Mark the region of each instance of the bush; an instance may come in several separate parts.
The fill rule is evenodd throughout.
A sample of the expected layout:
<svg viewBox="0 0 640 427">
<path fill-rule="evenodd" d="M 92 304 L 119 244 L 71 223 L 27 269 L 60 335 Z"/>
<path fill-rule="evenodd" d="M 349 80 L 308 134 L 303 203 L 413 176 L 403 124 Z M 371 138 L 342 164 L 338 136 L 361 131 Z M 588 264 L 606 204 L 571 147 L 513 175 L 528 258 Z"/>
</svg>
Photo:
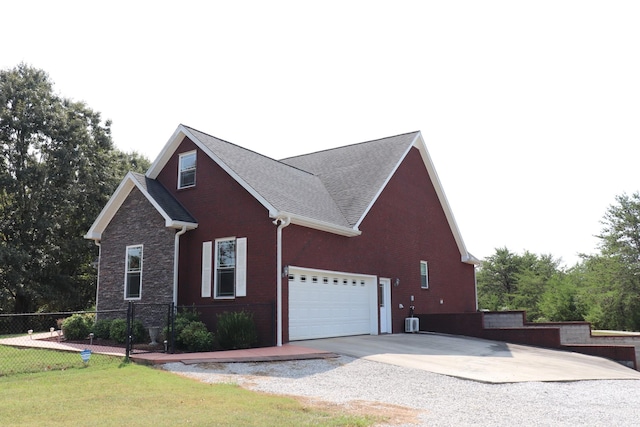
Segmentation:
<svg viewBox="0 0 640 427">
<path fill-rule="evenodd" d="M 127 339 L 127 321 L 124 319 L 113 319 L 109 329 L 109 338 L 119 343 L 126 343 Z M 133 343 L 140 343 L 145 341 L 147 336 L 147 332 L 140 320 L 134 320 L 131 328 Z"/>
<path fill-rule="evenodd" d="M 237 312 L 226 312 L 217 316 L 218 321 L 216 335 L 219 344 L 222 349 L 243 349 L 253 347 L 257 342 L 257 333 L 253 318 L 253 314 L 245 311 Z"/>
<path fill-rule="evenodd" d="M 112 319 L 101 319 L 96 321 L 93 328 L 94 336 L 95 338 L 108 339 L 110 338 L 110 330 Z"/>
<path fill-rule="evenodd" d="M 212 350 L 213 344 L 213 334 L 207 330 L 206 326 L 203 322 L 197 321 L 193 321 L 184 327 L 178 337 L 178 340 L 183 348 L 190 352 L 207 351 Z"/>
<path fill-rule="evenodd" d="M 109 331 L 109 338 L 119 343 L 125 343 L 127 338 L 127 323 L 125 319 L 113 319 L 111 323 Z"/>
<path fill-rule="evenodd" d="M 65 319 L 62 323 L 63 334 L 67 340 L 79 340 L 86 339 L 89 334 L 91 329 L 86 317 L 80 314 L 75 314 Z"/>
</svg>

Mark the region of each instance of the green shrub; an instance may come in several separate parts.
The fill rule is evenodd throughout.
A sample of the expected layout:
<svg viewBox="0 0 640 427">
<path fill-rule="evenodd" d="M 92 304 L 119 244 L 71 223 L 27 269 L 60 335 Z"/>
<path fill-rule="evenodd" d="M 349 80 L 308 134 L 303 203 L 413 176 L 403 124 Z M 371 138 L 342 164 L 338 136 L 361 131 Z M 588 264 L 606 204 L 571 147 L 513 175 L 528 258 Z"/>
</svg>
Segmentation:
<svg viewBox="0 0 640 427">
<path fill-rule="evenodd" d="M 222 349 L 243 349 L 253 347 L 257 342 L 257 333 L 253 318 L 253 314 L 249 312 L 241 311 L 237 312 L 225 312 L 217 316 L 217 325 L 216 336 L 218 343 Z"/>
<path fill-rule="evenodd" d="M 63 333 L 66 339 L 71 340 L 79 340 L 86 339 L 90 332 L 90 326 L 88 322 L 86 317 L 80 314 L 75 314 L 63 320 L 62 325 Z"/>
<path fill-rule="evenodd" d="M 125 319 L 113 319 L 111 323 L 109 331 L 109 338 L 119 343 L 125 343 L 127 339 L 127 323 Z"/>
<path fill-rule="evenodd" d="M 132 327 L 132 335 L 134 343 L 142 343 L 148 341 L 148 331 L 140 320 L 134 320 Z"/>
<path fill-rule="evenodd" d="M 206 351 L 212 350 L 213 346 L 213 334 L 207 330 L 206 326 L 203 322 L 197 321 L 193 321 L 184 327 L 178 337 L 178 341 L 181 347 L 191 352 Z"/>
<path fill-rule="evenodd" d="M 95 338 L 108 339 L 110 338 L 110 330 L 112 319 L 101 319 L 96 321 L 93 328 L 94 336 Z"/>
<path fill-rule="evenodd" d="M 127 321 L 124 319 L 113 319 L 109 329 L 109 338 L 119 343 L 126 343 L 127 339 Z M 147 332 L 140 320 L 135 320 L 132 325 L 131 329 L 132 337 L 134 343 L 140 343 L 145 341 L 147 337 Z"/>
</svg>

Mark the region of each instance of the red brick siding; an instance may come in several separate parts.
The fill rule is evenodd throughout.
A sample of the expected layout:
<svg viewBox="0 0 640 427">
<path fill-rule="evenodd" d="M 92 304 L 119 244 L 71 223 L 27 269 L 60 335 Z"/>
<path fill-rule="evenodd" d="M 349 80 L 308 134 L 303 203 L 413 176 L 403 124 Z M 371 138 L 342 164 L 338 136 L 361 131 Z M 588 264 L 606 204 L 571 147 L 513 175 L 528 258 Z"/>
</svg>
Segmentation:
<svg viewBox="0 0 640 427">
<path fill-rule="evenodd" d="M 360 226 L 361 236 L 349 238 L 296 226 L 290 226 L 284 229 L 284 263 L 297 266 L 369 274 L 400 280 L 400 285 L 392 288 L 392 306 L 393 332 L 402 332 L 410 305 L 414 305 L 417 313 L 442 313 L 471 312 L 476 311 L 474 267 L 461 262 L 461 256 L 433 186 L 418 150 L 414 148 L 408 154 Z M 428 261 L 429 270 L 429 289 L 420 289 L 420 260 Z M 414 303 L 409 300 L 412 294 L 415 299 Z M 399 304 L 404 304 L 404 309 L 399 309 Z M 288 318 L 286 311 L 283 318 Z"/>
<path fill-rule="evenodd" d="M 393 332 L 400 332 L 410 304 L 416 305 L 416 312 L 475 312 L 474 267 L 460 261 L 461 256 L 419 152 L 412 149 L 360 226 L 363 235 L 350 238 L 292 225 L 283 230 L 283 265 L 287 265 L 368 274 L 400 280 L 400 285 L 392 288 Z M 186 137 L 157 178 L 185 206 L 198 221 L 200 227 L 181 236 L 178 304 L 226 304 L 230 302 L 200 298 L 202 242 L 232 236 L 248 238 L 247 297 L 234 300 L 239 304 L 274 302 L 276 297 L 276 229 L 263 206 L 204 153 L 198 149 L 196 187 L 177 191 L 178 154 L 198 148 Z M 283 330 L 284 340 L 288 342 L 288 285 L 284 279 Z M 420 289 L 420 260 L 428 261 L 430 289 Z M 410 295 L 416 298 L 411 304 Z"/>
<path fill-rule="evenodd" d="M 247 237 L 247 296 L 235 299 L 236 304 L 247 304 L 275 302 L 276 238 L 276 227 L 268 215 L 268 211 L 238 183 L 186 137 L 157 178 L 189 211 L 198 220 L 198 228 L 188 232 L 181 237 L 180 244 L 179 292 L 178 305 L 233 304 L 234 301 L 201 297 L 202 250 L 202 242 L 228 237 Z M 178 154 L 195 149 L 198 151 L 197 156 L 196 187 L 178 190 L 177 186 Z"/>
</svg>

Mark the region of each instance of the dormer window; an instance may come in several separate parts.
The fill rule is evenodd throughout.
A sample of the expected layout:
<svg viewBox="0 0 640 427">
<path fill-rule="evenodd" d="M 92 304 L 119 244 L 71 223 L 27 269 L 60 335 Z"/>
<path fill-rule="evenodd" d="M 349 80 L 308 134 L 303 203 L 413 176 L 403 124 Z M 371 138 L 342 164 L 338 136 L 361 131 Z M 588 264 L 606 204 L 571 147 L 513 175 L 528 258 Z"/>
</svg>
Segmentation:
<svg viewBox="0 0 640 427">
<path fill-rule="evenodd" d="M 196 180 L 196 150 L 191 152 L 185 153 L 179 155 L 178 187 L 178 189 L 181 189 L 195 186 Z"/>
</svg>

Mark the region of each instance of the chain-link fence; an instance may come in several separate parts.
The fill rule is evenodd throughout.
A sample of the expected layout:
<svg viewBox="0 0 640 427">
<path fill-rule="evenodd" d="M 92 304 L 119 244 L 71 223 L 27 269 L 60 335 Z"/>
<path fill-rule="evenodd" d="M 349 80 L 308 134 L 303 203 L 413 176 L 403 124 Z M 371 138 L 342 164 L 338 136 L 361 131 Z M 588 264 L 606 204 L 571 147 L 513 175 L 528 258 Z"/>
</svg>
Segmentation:
<svg viewBox="0 0 640 427">
<path fill-rule="evenodd" d="M 219 318 L 226 313 L 246 312 L 256 327 L 257 341 L 254 345 L 262 347 L 275 345 L 275 309 L 273 304 L 223 304 L 181 307 L 174 308 L 173 304 L 131 303 L 123 310 L 14 314 L 0 314 L 0 376 L 25 372 L 35 372 L 85 366 L 89 364 L 113 363 L 113 358 L 128 359 L 130 355 L 148 352 L 165 352 L 186 351 L 175 347 L 175 313 L 181 311 L 196 311 L 198 317 L 212 334 L 216 333 Z M 205 351 L 219 349 L 215 345 Z"/>
<path fill-rule="evenodd" d="M 82 312 L 31 313 L 25 314 L 0 314 L 0 376 L 21 373 L 66 369 L 106 363 L 114 363 L 114 358 L 120 360 L 125 356 L 126 346 L 114 346 L 110 343 L 97 338 L 92 327 L 96 324 L 95 320 L 99 315 L 104 313 L 82 311 Z M 72 317 L 81 320 L 86 326 L 86 335 L 72 339 L 64 335 L 62 326 Z M 126 311 L 122 312 L 110 311 L 109 315 L 126 315 Z"/>
</svg>

